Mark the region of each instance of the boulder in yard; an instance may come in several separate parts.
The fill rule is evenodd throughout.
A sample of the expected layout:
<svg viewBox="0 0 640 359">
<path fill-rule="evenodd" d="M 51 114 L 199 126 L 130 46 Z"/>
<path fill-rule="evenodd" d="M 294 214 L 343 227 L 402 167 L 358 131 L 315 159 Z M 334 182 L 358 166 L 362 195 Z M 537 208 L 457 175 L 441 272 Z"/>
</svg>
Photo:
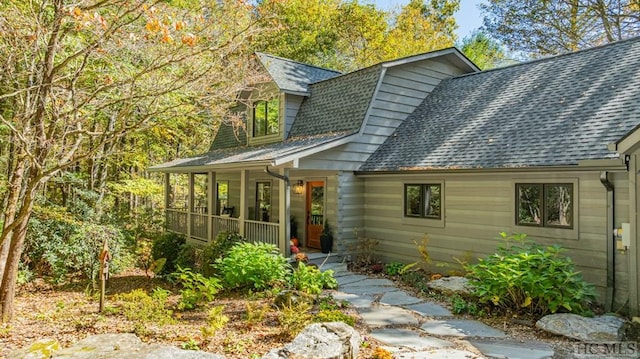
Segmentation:
<svg viewBox="0 0 640 359">
<path fill-rule="evenodd" d="M 264 359 L 356 359 L 358 355 L 361 340 L 358 332 L 350 326 L 342 322 L 328 322 L 326 323 L 316 323 L 308 326 L 300 332 L 292 342 L 279 349 L 274 349 L 261 358 Z"/>
<path fill-rule="evenodd" d="M 597 316 L 592 318 L 580 316 L 576 314 L 562 313 L 548 315 L 537 321 L 536 327 L 551 333 L 587 342 L 618 341 L 618 332 L 625 322 L 625 320 L 612 315 Z"/>
<path fill-rule="evenodd" d="M 443 277 L 439 279 L 433 280 L 427 283 L 427 286 L 432 289 L 447 293 L 456 293 L 464 295 L 469 295 L 474 292 L 473 286 L 469 282 L 467 278 L 456 276 L 449 277 Z"/>
</svg>

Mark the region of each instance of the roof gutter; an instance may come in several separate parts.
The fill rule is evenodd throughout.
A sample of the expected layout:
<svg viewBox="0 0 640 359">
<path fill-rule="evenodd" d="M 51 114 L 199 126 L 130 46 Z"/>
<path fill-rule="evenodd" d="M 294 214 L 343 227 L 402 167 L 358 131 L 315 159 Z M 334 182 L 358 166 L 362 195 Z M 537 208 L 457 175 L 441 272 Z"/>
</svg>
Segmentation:
<svg viewBox="0 0 640 359">
<path fill-rule="evenodd" d="M 606 248 L 607 256 L 607 280 L 605 304 L 605 310 L 608 312 L 612 311 L 613 305 L 613 299 L 615 292 L 615 265 L 616 239 L 614 235 L 615 207 L 615 188 L 612 182 L 609 180 L 607 171 L 602 171 L 600 174 L 600 181 L 607 191 L 607 218 L 606 222 L 607 234 Z"/>
<path fill-rule="evenodd" d="M 280 196 L 284 196 L 284 219 L 280 218 L 280 223 L 284 222 L 284 239 L 280 240 L 279 246 L 284 253 L 282 253 L 286 256 L 290 255 L 290 246 L 286 245 L 291 235 L 290 228 L 291 224 L 290 213 L 290 181 L 289 177 L 275 173 L 270 171 L 269 166 L 265 166 L 264 171 L 269 175 L 273 177 L 281 180 L 285 182 L 285 189 L 283 194 L 280 194 Z M 284 241 L 284 244 L 281 242 Z"/>
</svg>

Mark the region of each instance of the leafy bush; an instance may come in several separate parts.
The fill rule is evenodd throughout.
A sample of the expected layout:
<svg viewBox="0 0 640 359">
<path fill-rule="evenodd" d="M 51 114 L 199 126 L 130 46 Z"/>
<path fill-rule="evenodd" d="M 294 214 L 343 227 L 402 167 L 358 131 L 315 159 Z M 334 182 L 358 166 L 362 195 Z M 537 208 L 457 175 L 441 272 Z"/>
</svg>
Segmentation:
<svg viewBox="0 0 640 359">
<path fill-rule="evenodd" d="M 190 268 L 195 271 L 201 273 L 200 269 L 202 266 L 202 249 L 194 244 L 186 243 L 181 246 L 175 261 L 174 266 L 184 268 Z"/>
<path fill-rule="evenodd" d="M 245 305 L 246 305 L 246 312 L 245 319 L 248 326 L 250 327 L 263 321 L 266 314 L 269 312 L 270 308 L 269 304 L 265 303 L 247 301 Z"/>
<path fill-rule="evenodd" d="M 250 288 L 258 290 L 263 290 L 284 284 L 287 273 L 287 259 L 282 256 L 274 245 L 262 243 L 248 243 L 245 242 L 234 245 L 226 256 L 216 261 L 216 267 L 219 271 L 226 288 Z"/>
<path fill-rule="evenodd" d="M 168 274 L 174 272 L 176 268 L 176 261 L 183 245 L 184 245 L 186 241 L 184 236 L 173 233 L 166 233 L 154 240 L 152 250 L 152 255 L 154 260 L 157 260 L 161 258 L 166 258 L 166 261 L 160 274 Z"/>
<path fill-rule="evenodd" d="M 213 264 L 218 260 L 222 258 L 237 244 L 245 241 L 243 237 L 236 232 L 220 232 L 213 241 L 203 248 L 202 257 L 202 265 L 199 271 L 206 276 L 213 276 L 215 272 Z"/>
<path fill-rule="evenodd" d="M 201 327 L 201 332 L 204 338 L 212 337 L 219 330 L 225 327 L 225 326 L 230 320 L 228 316 L 223 314 L 225 307 L 222 305 L 211 307 L 208 313 L 207 320 L 207 326 Z"/>
<path fill-rule="evenodd" d="M 384 269 L 386 275 L 393 276 L 399 275 L 401 270 L 404 266 L 404 264 L 399 262 L 393 262 L 385 264 Z"/>
<path fill-rule="evenodd" d="M 166 308 L 167 299 L 170 293 L 164 289 L 156 288 L 153 292 L 151 296 L 141 289 L 137 289 L 127 293 L 116 295 L 113 300 L 121 302 L 120 306 L 121 312 L 128 320 L 136 322 L 151 322 L 162 325 L 175 323 L 172 315 L 172 311 Z"/>
<path fill-rule="evenodd" d="M 29 222 L 29 228 L 26 240 L 23 263 L 28 265 L 22 269 L 29 269 L 38 275 L 51 276 L 55 282 L 60 282 L 70 275 L 81 274 L 84 278 L 96 280 L 99 269 L 98 255 L 102 249 L 104 240 L 108 240 L 111 259 L 109 268 L 112 275 L 133 264 L 133 258 L 130 250 L 132 246 L 129 240 L 118 227 L 106 224 L 97 224 L 90 221 L 81 221 L 75 218 L 64 208 L 51 206 L 45 209 L 37 206 L 32 218 Z"/>
<path fill-rule="evenodd" d="M 278 316 L 278 321 L 282 327 L 281 334 L 285 339 L 290 339 L 294 337 L 312 321 L 312 317 L 309 313 L 312 305 L 305 303 L 298 303 L 298 304 L 286 306 L 280 309 Z"/>
<path fill-rule="evenodd" d="M 299 262 L 298 267 L 292 274 L 290 278 L 290 284 L 292 288 L 310 294 L 320 294 L 324 288 L 329 289 L 337 288 L 338 284 L 333 275 L 333 270 L 328 270 L 322 273 L 318 268 L 311 266 L 306 266 L 303 262 Z"/>
<path fill-rule="evenodd" d="M 201 274 L 193 272 L 190 268 L 184 268 L 178 267 L 177 271 L 171 274 L 169 277 L 183 287 L 180 291 L 181 296 L 181 300 L 178 304 L 178 309 L 182 310 L 187 309 L 194 309 L 195 307 L 205 303 L 213 301 L 214 297 L 222 287 L 219 280 L 216 278 L 206 278 Z"/>
<path fill-rule="evenodd" d="M 392 276 L 396 276 L 405 274 L 408 271 L 418 264 L 417 262 L 406 264 L 398 262 L 393 262 L 385 265 L 384 270 L 387 275 Z"/>
<path fill-rule="evenodd" d="M 343 322 L 353 327 L 355 324 L 355 319 L 353 316 L 346 314 L 339 310 L 335 309 L 336 310 L 322 310 L 316 314 L 312 321 L 317 322 Z"/>
<path fill-rule="evenodd" d="M 478 306 L 476 302 L 472 300 L 468 300 L 459 295 L 453 295 L 450 300 L 453 314 L 462 314 L 479 315 L 483 315 L 486 313 L 482 309 L 478 308 Z"/>
<path fill-rule="evenodd" d="M 523 311 L 542 315 L 559 311 L 565 311 L 580 314 L 588 314 L 589 304 L 595 297 L 594 287 L 583 280 L 579 272 L 575 271 L 574 265 L 570 258 L 561 254 L 562 248 L 558 246 L 540 246 L 526 239 L 526 234 L 516 234 L 509 236 L 505 233 L 501 233 L 501 237 L 505 241 L 505 245 L 500 246 L 497 253 L 480 260 L 478 264 L 465 266 L 473 283 L 476 288 L 475 292 L 481 303 L 489 303 L 499 309 L 518 312 Z"/>
</svg>

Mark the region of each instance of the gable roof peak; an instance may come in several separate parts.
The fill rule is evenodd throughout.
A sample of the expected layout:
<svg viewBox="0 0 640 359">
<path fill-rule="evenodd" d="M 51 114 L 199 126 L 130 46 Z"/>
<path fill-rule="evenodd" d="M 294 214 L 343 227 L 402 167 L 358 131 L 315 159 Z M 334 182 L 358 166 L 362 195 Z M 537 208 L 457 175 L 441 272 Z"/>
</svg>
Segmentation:
<svg viewBox="0 0 640 359">
<path fill-rule="evenodd" d="M 305 96 L 309 94 L 308 86 L 313 83 L 340 75 L 340 72 L 319 67 L 259 52 L 255 52 L 256 56 L 263 67 L 281 91 L 294 94 Z"/>
</svg>

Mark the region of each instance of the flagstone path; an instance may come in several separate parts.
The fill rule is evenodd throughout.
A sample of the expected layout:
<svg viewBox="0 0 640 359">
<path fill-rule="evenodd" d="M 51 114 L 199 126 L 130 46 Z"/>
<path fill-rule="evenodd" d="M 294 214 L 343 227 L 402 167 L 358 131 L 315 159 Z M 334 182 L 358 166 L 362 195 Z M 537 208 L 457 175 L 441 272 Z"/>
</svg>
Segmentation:
<svg viewBox="0 0 640 359">
<path fill-rule="evenodd" d="M 393 353 L 394 358 L 440 358 L 444 359 L 499 358 L 539 359 L 553 357 L 554 349 L 548 343 L 509 339 L 502 331 L 475 320 L 458 319 L 447 309 L 426 299 L 417 297 L 397 287 L 394 282 L 387 279 L 370 277 L 348 271 L 345 263 L 325 263 L 321 269 L 325 270 L 330 269 L 334 271 L 334 275 L 340 286 L 333 294 L 335 299 L 348 301 L 358 312 L 371 331 L 369 336 L 384 344 L 384 348 Z"/>
</svg>

